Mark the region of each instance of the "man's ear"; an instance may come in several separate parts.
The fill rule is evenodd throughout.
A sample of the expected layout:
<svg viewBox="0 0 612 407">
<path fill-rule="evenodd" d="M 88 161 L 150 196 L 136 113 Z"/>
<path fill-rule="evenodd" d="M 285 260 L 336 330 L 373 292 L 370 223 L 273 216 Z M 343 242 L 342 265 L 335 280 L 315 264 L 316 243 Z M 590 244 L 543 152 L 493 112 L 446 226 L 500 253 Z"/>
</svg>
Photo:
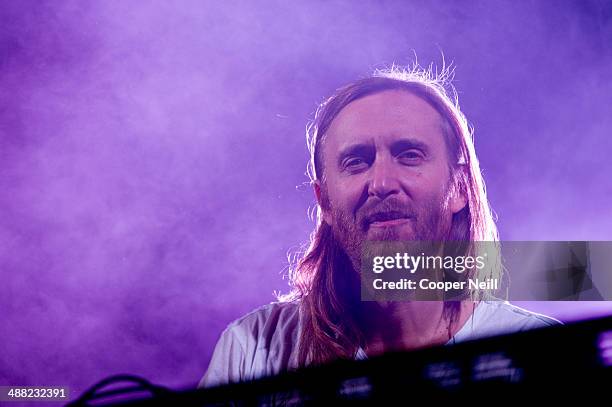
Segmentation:
<svg viewBox="0 0 612 407">
<path fill-rule="evenodd" d="M 450 208 L 453 214 L 457 213 L 463 209 L 467 204 L 467 199 L 462 191 L 455 190 L 455 192 L 451 198 L 450 204 Z"/>
<path fill-rule="evenodd" d="M 325 222 L 326 223 L 331 226 L 331 215 L 329 212 L 329 201 L 327 196 L 325 196 L 325 192 L 323 191 L 319 180 L 313 182 L 313 184 L 316 200 L 319 207 L 321 211 L 322 217 Z"/>
<path fill-rule="evenodd" d="M 462 182 L 460 180 L 465 178 L 462 173 L 463 169 L 460 169 L 461 173 L 455 175 L 451 185 L 449 204 L 449 208 L 453 214 L 457 213 L 463 209 L 467 204 L 467 199 L 466 192 L 462 186 L 461 187 Z"/>
</svg>

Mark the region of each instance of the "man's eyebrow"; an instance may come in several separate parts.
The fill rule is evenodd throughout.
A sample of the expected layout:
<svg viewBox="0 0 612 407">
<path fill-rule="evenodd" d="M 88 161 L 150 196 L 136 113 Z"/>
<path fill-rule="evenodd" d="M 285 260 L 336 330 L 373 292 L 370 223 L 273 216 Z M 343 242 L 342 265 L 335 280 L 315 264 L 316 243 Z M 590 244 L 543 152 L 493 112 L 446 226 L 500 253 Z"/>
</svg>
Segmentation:
<svg viewBox="0 0 612 407">
<path fill-rule="evenodd" d="M 391 145 L 390 149 L 392 154 L 394 155 L 398 154 L 403 151 L 410 149 L 418 149 L 422 151 L 426 154 L 430 153 L 430 149 L 429 145 L 422 141 L 412 138 L 402 138 L 394 141 Z"/>
</svg>

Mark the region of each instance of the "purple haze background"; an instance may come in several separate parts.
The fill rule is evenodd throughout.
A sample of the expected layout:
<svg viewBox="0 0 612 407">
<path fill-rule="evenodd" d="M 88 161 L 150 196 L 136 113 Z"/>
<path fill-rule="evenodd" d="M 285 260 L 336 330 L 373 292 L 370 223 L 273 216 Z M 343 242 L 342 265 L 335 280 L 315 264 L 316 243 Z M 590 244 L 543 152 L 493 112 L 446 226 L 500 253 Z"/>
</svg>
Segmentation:
<svg viewBox="0 0 612 407">
<path fill-rule="evenodd" d="M 440 51 L 456 65 L 456 84 L 464 111 L 475 128 L 476 146 L 502 236 L 506 240 L 612 240 L 612 145 L 612 7 L 608 1 L 434 2 L 223 2 L 19 1 L 0 5 L 0 316 L 0 385 L 69 385 L 75 395 L 106 375 L 129 372 L 178 389 L 195 385 L 207 367 L 214 343 L 227 322 L 272 299 L 274 290 L 288 291 L 281 274 L 287 265 L 286 254 L 305 241 L 313 226 L 306 213 L 315 201 L 304 174 L 307 157 L 303 130 L 318 102 L 338 86 L 392 63 L 409 64 L 415 52 L 421 63 L 441 62 Z M 530 303 L 525 306 L 567 321 L 612 313 L 611 303 Z"/>
</svg>

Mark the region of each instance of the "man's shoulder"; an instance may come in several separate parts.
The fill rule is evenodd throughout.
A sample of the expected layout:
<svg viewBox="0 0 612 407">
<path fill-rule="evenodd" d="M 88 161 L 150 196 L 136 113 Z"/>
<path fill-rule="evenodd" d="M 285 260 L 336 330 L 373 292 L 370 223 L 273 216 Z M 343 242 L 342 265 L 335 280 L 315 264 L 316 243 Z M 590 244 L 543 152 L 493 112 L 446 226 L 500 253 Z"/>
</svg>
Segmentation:
<svg viewBox="0 0 612 407">
<path fill-rule="evenodd" d="M 226 331 L 231 332 L 243 340 L 247 341 L 254 340 L 257 347 L 269 347 L 273 338 L 280 336 L 293 335 L 298 327 L 299 319 L 299 301 L 291 302 L 274 302 L 259 307 L 251 311 L 230 323 L 227 327 Z"/>
<path fill-rule="evenodd" d="M 227 327 L 241 326 L 245 327 L 256 326 L 272 322 L 277 323 L 282 323 L 294 319 L 297 315 L 299 308 L 299 302 L 295 301 L 291 302 L 274 302 L 260 306 L 251 311 L 230 323 Z"/>
<path fill-rule="evenodd" d="M 504 301 L 489 300 L 482 301 L 478 304 L 474 313 L 455 336 L 455 341 L 459 342 L 492 336 L 514 333 L 561 324 L 562 323 L 553 318 L 524 309 Z"/>
<path fill-rule="evenodd" d="M 200 383 L 199 387 L 209 387 L 225 383 L 249 380 L 278 373 L 288 368 L 297 338 L 297 329 L 299 318 L 299 307 L 297 303 L 285 302 L 276 302 L 259 307 L 230 323 L 221 335 L 218 341 L 206 373 Z"/>
<path fill-rule="evenodd" d="M 473 317 L 474 333 L 478 336 L 487 336 L 518 332 L 561 324 L 561 322 L 553 318 L 521 308 L 506 301 L 482 301 L 477 307 Z"/>
<path fill-rule="evenodd" d="M 561 324 L 561 322 L 551 317 L 521 308 L 506 301 L 483 301 L 485 310 L 488 314 L 503 318 L 505 320 L 520 324 L 526 327 L 531 328 L 551 326 Z"/>
</svg>

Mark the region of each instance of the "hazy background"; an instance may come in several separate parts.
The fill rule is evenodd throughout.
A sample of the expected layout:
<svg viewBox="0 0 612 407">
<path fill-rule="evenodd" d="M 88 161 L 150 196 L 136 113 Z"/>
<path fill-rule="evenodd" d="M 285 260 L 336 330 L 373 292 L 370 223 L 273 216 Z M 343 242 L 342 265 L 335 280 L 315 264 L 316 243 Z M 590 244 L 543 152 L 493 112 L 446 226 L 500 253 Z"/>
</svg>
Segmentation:
<svg viewBox="0 0 612 407">
<path fill-rule="evenodd" d="M 421 64 L 441 63 L 441 52 L 456 65 L 456 82 L 462 107 L 475 129 L 476 147 L 504 240 L 612 240 L 612 144 L 612 3 L 605 1 L 502 1 L 450 2 L 426 1 L 211 2 L 37 1 L 2 2 L 0 12 L 0 385 L 69 385 L 75 395 L 105 376 L 126 371 L 178 389 L 195 385 L 207 367 L 214 343 L 227 323 L 255 307 L 273 300 L 273 290 L 286 291 L 286 253 L 304 243 L 313 227 L 306 214 L 314 199 L 303 175 L 308 157 L 303 131 L 317 104 L 338 86 L 392 63 L 409 64 L 416 54 Z M 566 321 L 612 313 L 611 303 L 535 303 L 527 306 Z"/>
</svg>

